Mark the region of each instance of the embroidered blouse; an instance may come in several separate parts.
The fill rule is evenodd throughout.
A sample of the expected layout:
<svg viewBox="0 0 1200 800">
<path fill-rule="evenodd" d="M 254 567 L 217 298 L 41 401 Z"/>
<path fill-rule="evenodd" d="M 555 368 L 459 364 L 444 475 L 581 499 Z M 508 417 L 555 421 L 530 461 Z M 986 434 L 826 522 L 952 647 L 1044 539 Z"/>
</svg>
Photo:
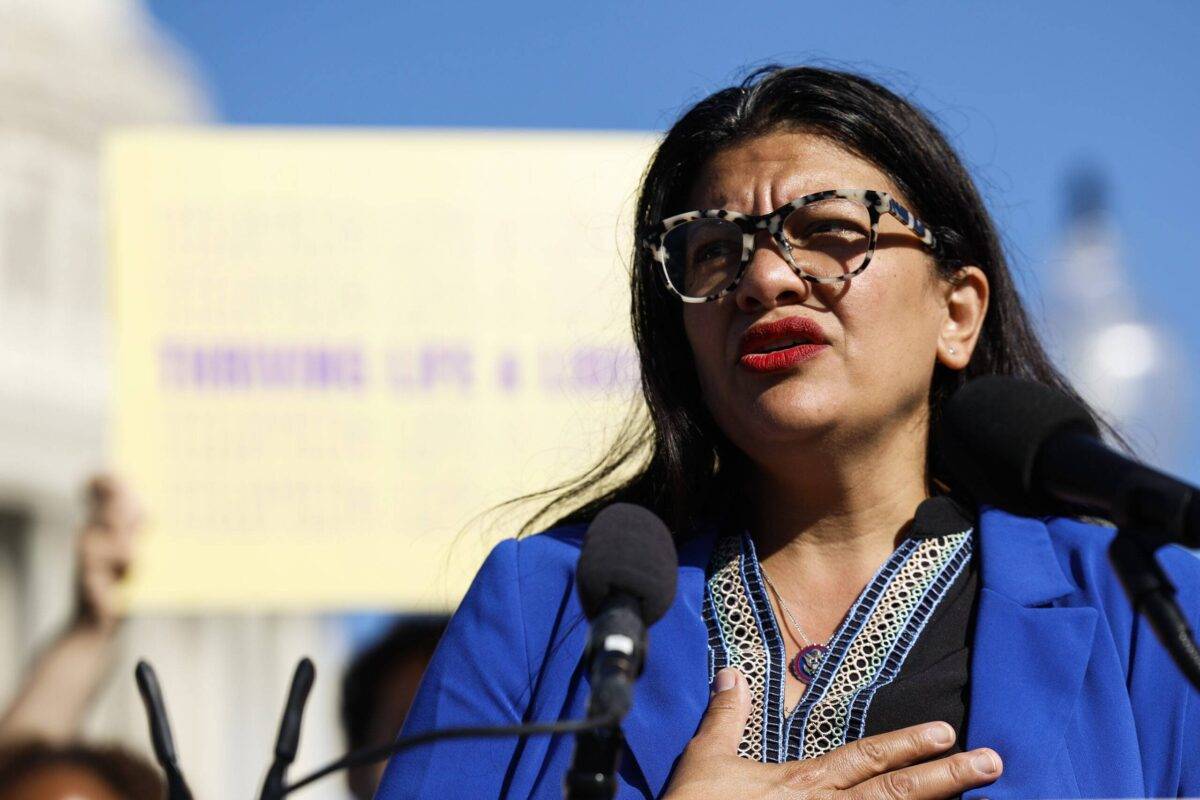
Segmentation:
<svg viewBox="0 0 1200 800">
<path fill-rule="evenodd" d="M 828 643 L 828 649 L 801 700 L 789 714 L 783 705 L 787 670 L 784 637 L 771 607 L 752 538 L 745 532 L 723 537 L 716 545 L 709 566 L 703 613 L 709 636 L 709 678 L 726 666 L 735 666 L 746 676 L 752 698 L 752 712 L 738 750 L 743 757 L 771 763 L 818 756 L 857 738 L 935 719 L 945 720 L 962 733 L 966 711 L 970 629 L 973 620 L 977 580 L 972 558 L 972 518 L 946 497 L 929 498 L 918 507 L 910 533 L 867 584 Z"/>
</svg>

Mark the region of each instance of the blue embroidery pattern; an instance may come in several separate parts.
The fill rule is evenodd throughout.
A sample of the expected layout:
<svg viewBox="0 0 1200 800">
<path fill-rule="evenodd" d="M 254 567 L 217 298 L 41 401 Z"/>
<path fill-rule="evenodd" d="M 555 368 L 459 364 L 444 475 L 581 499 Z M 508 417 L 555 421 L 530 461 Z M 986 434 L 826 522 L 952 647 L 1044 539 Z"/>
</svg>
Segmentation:
<svg viewBox="0 0 1200 800">
<path fill-rule="evenodd" d="M 720 538 L 711 558 L 703 611 L 709 637 L 709 678 L 726 666 L 735 666 L 746 676 L 753 702 L 752 712 L 739 747 L 739 756 L 770 763 L 815 757 L 863 736 L 868 708 L 877 690 L 893 680 L 936 607 L 972 557 L 972 530 L 939 537 L 905 540 L 871 579 L 831 639 L 821 667 L 794 711 L 785 715 L 786 650 L 783 637 L 770 605 L 752 539 L 747 533 Z"/>
</svg>

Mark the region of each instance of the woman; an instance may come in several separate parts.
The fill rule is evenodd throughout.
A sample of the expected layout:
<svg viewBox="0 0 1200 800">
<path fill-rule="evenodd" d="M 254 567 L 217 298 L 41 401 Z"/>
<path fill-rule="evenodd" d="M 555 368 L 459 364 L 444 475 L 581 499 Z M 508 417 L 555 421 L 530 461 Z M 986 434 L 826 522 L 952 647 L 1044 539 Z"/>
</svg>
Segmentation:
<svg viewBox="0 0 1200 800">
<path fill-rule="evenodd" d="M 986 209 L 961 163 L 936 128 L 908 102 L 860 76 L 808 68 L 769 68 L 698 103 L 671 128 L 646 173 L 638 207 L 632 315 L 651 427 L 628 434 L 609 459 L 562 493 L 550 509 L 578 506 L 545 534 L 504 542 L 492 552 L 455 616 L 425 679 L 403 733 L 459 724 L 500 724 L 583 716 L 588 684 L 579 664 L 586 631 L 572 581 L 585 524 L 597 509 L 618 499 L 647 505 L 670 523 L 681 548 L 676 603 L 650 633 L 648 661 L 624 728 L 629 748 L 620 766 L 621 797 L 717 798 L 909 797 L 1110 797 L 1199 793 L 1197 700 L 1141 618 L 1135 618 L 1105 558 L 1112 531 L 1070 520 L 1023 518 L 958 500 L 955 478 L 940 468 L 934 432 L 941 406 L 963 381 L 982 374 L 1020 374 L 1074 394 L 1046 358 L 1023 311 Z M 573 748 L 570 737 L 446 742 L 408 752 L 392 761 L 378 797 L 556 797 Z M 1176 549 L 1162 554 L 1186 608 L 1196 608 L 1197 564 Z M 636 476 L 613 487 L 605 481 L 636 463 Z"/>
</svg>

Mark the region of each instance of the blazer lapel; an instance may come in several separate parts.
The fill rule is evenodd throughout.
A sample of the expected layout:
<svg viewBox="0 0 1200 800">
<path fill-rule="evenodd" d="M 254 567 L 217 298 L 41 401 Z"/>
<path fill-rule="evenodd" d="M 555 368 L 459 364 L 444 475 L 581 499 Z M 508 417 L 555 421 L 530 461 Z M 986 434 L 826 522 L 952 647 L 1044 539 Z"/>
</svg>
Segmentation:
<svg viewBox="0 0 1200 800">
<path fill-rule="evenodd" d="M 623 725 L 626 741 L 653 795 L 657 796 L 663 791 L 675 762 L 693 735 L 706 709 L 708 697 L 708 673 L 707 632 L 702 616 L 706 569 L 715 538 L 715 530 L 689 541 L 680 548 L 680 567 L 675 601 L 667 613 L 648 633 L 648 659 L 636 688 L 633 706 Z"/>
<path fill-rule="evenodd" d="M 990 798 L 1072 796 L 1077 789 L 1069 763 L 1062 762 L 1065 732 L 1078 699 L 1092 650 L 1098 612 L 1094 608 L 1051 605 L 1078 589 L 1063 573 L 1043 522 L 988 508 L 981 513 L 978 539 L 981 585 L 972 655 L 970 700 L 966 747 L 992 747 L 1004 761 L 1004 775 L 994 785 L 966 793 L 965 798 L 985 796 Z"/>
</svg>

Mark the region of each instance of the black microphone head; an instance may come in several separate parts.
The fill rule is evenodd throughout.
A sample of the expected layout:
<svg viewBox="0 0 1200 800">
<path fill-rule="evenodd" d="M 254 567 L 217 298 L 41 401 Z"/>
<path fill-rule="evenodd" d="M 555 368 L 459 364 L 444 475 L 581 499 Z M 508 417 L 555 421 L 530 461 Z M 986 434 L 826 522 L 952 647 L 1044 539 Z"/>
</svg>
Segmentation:
<svg viewBox="0 0 1200 800">
<path fill-rule="evenodd" d="M 1093 417 L 1080 403 L 1060 391 L 1036 381 L 997 375 L 978 378 L 965 384 L 944 406 L 939 433 L 939 448 L 943 467 L 979 501 L 1003 507 L 1018 513 L 1033 515 L 1052 513 L 1057 504 L 1035 485 L 1034 473 L 1038 455 L 1044 444 L 1055 435 L 1069 431 L 1098 436 L 1099 430 Z"/>
<path fill-rule="evenodd" d="M 597 614 L 610 597 L 623 594 L 634 599 L 638 605 L 641 617 L 647 627 L 662 617 L 673 602 L 676 588 L 678 558 L 672 537 L 665 524 L 649 510 L 633 504 L 617 503 L 604 508 L 589 526 L 577 567 L 577 587 L 584 611 L 590 619 Z"/>
<path fill-rule="evenodd" d="M 175 763 L 177 758 L 171 730 L 161 689 L 156 673 L 150 664 L 145 660 L 139 660 L 135 668 L 135 679 L 146 710 L 152 746 L 158 763 L 165 768 Z"/>
<path fill-rule="evenodd" d="M 311 659 L 304 657 L 298 663 L 294 673 L 280 726 L 275 749 L 276 756 L 290 764 L 297 754 L 303 713 L 309 694 L 315 680 L 315 667 Z"/>
</svg>

